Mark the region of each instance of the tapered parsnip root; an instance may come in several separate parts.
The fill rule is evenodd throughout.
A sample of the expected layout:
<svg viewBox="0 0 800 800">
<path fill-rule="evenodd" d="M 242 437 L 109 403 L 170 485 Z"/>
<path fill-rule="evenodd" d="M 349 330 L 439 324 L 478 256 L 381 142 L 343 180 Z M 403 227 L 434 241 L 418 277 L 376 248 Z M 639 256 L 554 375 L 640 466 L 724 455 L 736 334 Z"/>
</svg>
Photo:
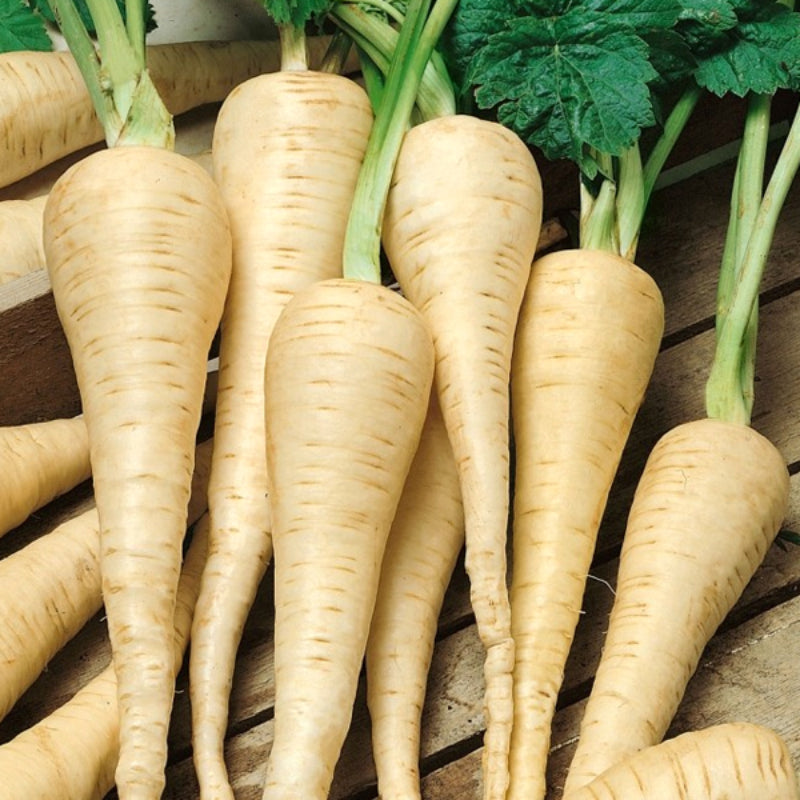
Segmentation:
<svg viewBox="0 0 800 800">
<path fill-rule="evenodd" d="M 512 628 L 516 649 L 514 676 L 514 724 L 511 749 L 509 797 L 542 800 L 546 792 L 546 770 L 551 724 L 570 646 L 579 619 L 585 586 L 602 514 L 628 435 L 651 376 L 664 328 L 664 308 L 660 291 L 651 277 L 627 260 L 607 251 L 565 250 L 548 254 L 534 262 L 516 333 L 511 382 L 516 465 L 514 495 L 513 560 L 511 591 Z"/>
<path fill-rule="evenodd" d="M 0 252 L 0 285 L 10 282 L 34 272 L 41 273 L 38 277 L 48 281 L 42 236 L 44 210 L 47 200 L 47 193 L 27 200 L 0 200 L 0 240 L 4 245 Z M 187 155 L 212 174 L 211 154 L 209 149 Z"/>
<path fill-rule="evenodd" d="M 80 417 L 0 428 L 0 536 L 26 520 L 30 514 L 90 477 L 89 443 L 85 421 Z"/>
<path fill-rule="evenodd" d="M 622 549 L 615 598 L 602 655 L 580 730 L 580 737 L 566 783 L 567 793 L 575 791 L 600 773 L 640 749 L 659 742 L 665 734 L 706 645 L 758 567 L 781 525 L 788 503 L 789 477 L 782 455 L 767 439 L 748 426 L 705 418 L 680 425 L 661 438 L 651 453 L 634 496 Z"/>
<path fill-rule="evenodd" d="M 270 334 L 283 307 L 296 292 L 318 280 L 341 276 L 343 239 L 354 188 L 372 122 L 372 111 L 365 91 L 352 80 L 332 73 L 278 72 L 253 78 L 233 90 L 220 110 L 215 127 L 213 145 L 214 171 L 228 210 L 233 236 L 233 270 L 223 318 L 215 425 L 215 446 L 209 501 L 212 524 L 209 557 L 198 604 L 190 658 L 194 756 L 202 797 L 233 797 L 226 775 L 223 752 L 235 658 L 243 628 L 271 553 L 270 526 L 264 436 L 264 361 Z"/>
<path fill-rule="evenodd" d="M 6 186 L 63 157 L 102 140 L 104 133 L 94 110 L 85 84 L 71 53 L 62 51 L 44 53 L 22 51 L 2 54 L 0 60 L 0 187 Z M 191 42 L 150 46 L 147 50 L 148 68 L 157 89 L 169 111 L 175 115 L 206 104 L 223 100 L 230 91 L 242 81 L 265 72 L 276 71 L 280 65 L 279 41 L 238 41 L 234 42 Z M 330 37 L 310 37 L 309 46 L 312 58 L 321 58 Z"/>
<path fill-rule="evenodd" d="M 716 800 L 798 800 L 798 788 L 790 754 L 784 741 L 777 733 L 765 727 L 748 723 L 726 723 L 686 733 L 628 756 L 625 760 L 611 767 L 586 786 L 564 794 L 565 800 Z"/>
<path fill-rule="evenodd" d="M 10 622 L 0 628 L 0 720 L 4 717 L 20 697 L 41 673 L 55 654 L 77 633 L 102 606 L 100 566 L 99 527 L 96 509 L 92 506 L 0 561 L 0 618 Z M 198 446 L 186 524 L 192 525 L 207 509 L 206 490 L 211 440 Z"/>
<path fill-rule="evenodd" d="M 511 677 L 514 656 L 506 575 L 506 545 L 509 510 L 509 375 L 514 332 L 541 226 L 542 202 L 540 175 L 531 153 L 521 140 L 503 126 L 465 115 L 438 118 L 411 128 L 403 141 L 387 203 L 382 236 L 390 264 L 406 296 L 424 315 L 433 333 L 436 352 L 436 389 L 460 474 L 466 524 L 466 564 L 478 631 L 486 651 L 485 690 L 484 789 L 487 797 L 504 798 L 508 779 L 507 763 L 513 713 Z"/>
<path fill-rule="evenodd" d="M 46 194 L 29 200 L 9 200 L 0 202 L 0 240 L 3 244 L 0 253 L 0 285 L 4 284 L 44 267 L 44 258 L 42 238 L 42 216 L 46 198 Z"/>
<path fill-rule="evenodd" d="M 163 788 L 167 730 L 174 690 L 171 626 L 194 459 L 194 444 L 201 412 L 209 348 L 220 319 L 231 267 L 231 240 L 226 214 L 218 189 L 205 170 L 184 157 L 163 148 L 128 146 L 98 151 L 69 168 L 53 187 L 45 211 L 45 251 L 57 310 L 71 350 L 89 435 L 95 494 L 100 521 L 103 594 L 119 687 L 120 725 L 120 762 L 116 777 L 120 796 L 158 796 Z"/>
<path fill-rule="evenodd" d="M 73 637 L 102 605 L 99 563 L 99 534 L 96 510 L 92 507 L 64 523 L 20 550 L 0 561 L 0 613 L 7 622 L 0 630 L 0 718 L 4 717 L 62 646 Z"/>
<path fill-rule="evenodd" d="M 119 720 L 116 679 L 113 667 L 109 665 L 59 709 L 0 747 L 0 773 L 3 777 L 0 796 L 4 800 L 102 800 L 114 786 L 114 774 L 119 752 Z M 203 517 L 197 525 L 182 568 L 174 615 L 173 646 L 173 671 L 177 671 L 182 661 L 189 635 L 194 604 L 199 589 L 200 577 L 207 547 L 207 517 Z"/>
<path fill-rule="evenodd" d="M 308 800 L 327 799 L 333 772 L 348 728 L 375 601 L 385 543 L 423 427 L 433 375 L 433 348 L 429 331 L 419 313 L 399 295 L 379 285 L 361 281 L 340 279 L 320 282 L 296 295 L 283 311 L 270 338 L 266 368 L 266 437 L 273 529 L 275 584 L 275 699 L 274 740 L 268 764 L 264 797 L 272 800 L 302 797 Z"/>
<path fill-rule="evenodd" d="M 366 653 L 367 701 L 371 719 L 372 744 L 380 797 L 384 800 L 420 798 L 419 763 L 422 713 L 438 621 L 445 593 L 464 540 L 463 511 L 455 462 L 436 398 L 433 394 L 419 446 L 407 478 L 387 543 Z"/>
</svg>

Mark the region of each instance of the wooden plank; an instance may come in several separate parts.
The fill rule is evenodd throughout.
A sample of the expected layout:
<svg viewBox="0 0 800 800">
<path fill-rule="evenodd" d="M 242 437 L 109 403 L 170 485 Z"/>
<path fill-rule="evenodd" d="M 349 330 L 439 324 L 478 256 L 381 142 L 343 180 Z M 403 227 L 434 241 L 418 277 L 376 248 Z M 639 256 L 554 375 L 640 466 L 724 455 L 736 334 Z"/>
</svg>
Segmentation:
<svg viewBox="0 0 800 800">
<path fill-rule="evenodd" d="M 68 346 L 55 309 L 55 305 L 46 275 L 41 272 L 34 272 L 0 288 L 0 369 L 4 375 L 0 392 L 0 425 L 12 425 L 70 416 L 80 413 L 78 390 Z"/>
</svg>

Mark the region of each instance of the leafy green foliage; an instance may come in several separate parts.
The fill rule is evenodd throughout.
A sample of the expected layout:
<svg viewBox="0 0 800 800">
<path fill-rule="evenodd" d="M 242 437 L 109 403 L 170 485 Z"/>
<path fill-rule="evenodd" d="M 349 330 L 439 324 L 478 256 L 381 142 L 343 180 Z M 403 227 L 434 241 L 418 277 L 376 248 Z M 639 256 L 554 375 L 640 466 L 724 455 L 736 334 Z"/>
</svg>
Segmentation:
<svg viewBox="0 0 800 800">
<path fill-rule="evenodd" d="M 335 0 L 259 0 L 277 25 L 291 25 L 300 28 L 326 13 Z"/>
<path fill-rule="evenodd" d="M 551 159 L 566 158 L 577 162 L 588 179 L 597 175 L 596 152 L 616 156 L 639 141 L 642 131 L 661 119 L 660 104 L 692 81 L 716 94 L 772 93 L 779 88 L 800 88 L 800 16 L 775 0 L 461 0 L 442 40 L 446 63 L 463 96 L 473 95 L 479 109 L 494 111 L 498 119 Z"/>
<path fill-rule="evenodd" d="M 25 50 L 48 51 L 53 47 L 43 16 L 34 12 L 24 0 L 0 0 L 0 52 L 8 52 Z"/>
<path fill-rule="evenodd" d="M 738 21 L 730 0 L 680 0 L 682 7 L 674 26 L 652 31 L 643 35 L 650 48 L 650 60 L 660 77 L 651 86 L 657 94 L 683 85 L 685 81 L 692 79 L 702 54 L 719 46 L 728 30 L 736 26 Z"/>
<path fill-rule="evenodd" d="M 496 107 L 499 121 L 516 131 L 525 140 L 539 146 L 547 157 L 582 161 L 584 145 L 609 153 L 617 153 L 634 142 L 642 128 L 654 122 L 647 82 L 655 77 L 645 44 L 637 35 L 621 31 L 606 34 L 587 29 L 574 30 L 560 17 L 542 26 L 528 19 L 515 20 L 508 30 L 495 36 L 481 51 L 468 74 L 478 86 L 475 96 L 479 107 Z"/>
<path fill-rule="evenodd" d="M 509 9 L 513 7 L 513 0 L 487 0 L 480 2 L 473 0 L 461 0 L 444 31 L 440 41 L 444 59 L 451 77 L 462 95 L 469 91 L 466 76 L 470 61 L 486 45 L 491 34 L 502 31 L 509 16 Z"/>
<path fill-rule="evenodd" d="M 682 9 L 677 0 L 559 0 L 553 4 L 537 0 L 514 0 L 511 4 L 484 0 L 462 0 L 444 40 L 445 52 L 456 81 L 473 88 L 478 107 L 495 109 L 499 121 L 516 131 L 525 141 L 540 148 L 549 159 L 567 158 L 577 162 L 588 176 L 597 172 L 591 150 L 617 155 L 638 140 L 643 128 L 655 123 L 649 84 L 659 77 L 650 60 L 650 49 L 643 35 L 675 26 Z"/>
<path fill-rule="evenodd" d="M 76 7 L 85 26 L 90 34 L 94 34 L 95 30 L 93 21 L 87 5 L 86 0 L 74 0 Z M 44 18 L 50 22 L 54 22 L 54 16 L 48 0 L 28 0 L 31 4 Z M 152 4 L 147 2 L 145 12 L 146 31 L 152 31 L 157 27 L 154 10 Z M 125 20 L 125 0 L 116 0 L 116 4 Z"/>
<path fill-rule="evenodd" d="M 675 29 L 653 31 L 641 36 L 649 48 L 649 60 L 655 71 L 657 77 L 650 83 L 650 87 L 654 94 L 656 99 L 662 95 L 670 93 L 690 80 L 696 67 L 697 62 L 691 49 L 685 40 Z"/>
<path fill-rule="evenodd" d="M 697 84 L 719 96 L 729 93 L 742 96 L 750 92 L 770 94 L 781 88 L 800 89 L 800 15 L 771 0 L 745 0 L 733 4 L 737 20 L 736 25 L 718 32 L 712 46 L 706 49 L 695 73 Z"/>
</svg>

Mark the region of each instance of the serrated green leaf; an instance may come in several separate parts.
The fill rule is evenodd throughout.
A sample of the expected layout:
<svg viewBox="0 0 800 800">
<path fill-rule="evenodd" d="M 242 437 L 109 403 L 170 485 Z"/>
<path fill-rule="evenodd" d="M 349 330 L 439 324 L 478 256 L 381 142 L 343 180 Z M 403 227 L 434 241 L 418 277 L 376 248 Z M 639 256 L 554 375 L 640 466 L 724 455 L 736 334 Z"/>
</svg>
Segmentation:
<svg viewBox="0 0 800 800">
<path fill-rule="evenodd" d="M 700 86 L 719 96 L 729 93 L 742 97 L 750 92 L 772 95 L 779 88 L 800 89 L 800 14 L 790 11 L 781 4 L 774 2 L 754 4 L 750 2 L 739 6 L 739 20 L 736 27 L 723 33 L 714 50 L 705 55 L 696 72 L 696 80 Z"/>
<path fill-rule="evenodd" d="M 448 72 L 462 95 L 470 88 L 466 84 L 466 73 L 473 58 L 487 43 L 489 36 L 504 29 L 509 13 L 508 3 L 503 0 L 459 0 L 455 13 L 451 16 L 439 42 Z"/>
<path fill-rule="evenodd" d="M 0 52 L 8 52 L 28 50 L 43 51 L 53 50 L 53 44 L 48 32 L 44 19 L 23 0 L 0 0 Z"/>
<path fill-rule="evenodd" d="M 476 87 L 476 100 L 481 109 L 495 108 L 500 121 L 517 132 L 525 141 L 538 147 L 551 159 L 567 158 L 586 165 L 586 147 L 615 156 L 637 141 L 643 128 L 654 124 L 654 119 L 648 83 L 657 76 L 649 62 L 647 44 L 632 31 L 621 29 L 608 34 L 601 12 L 588 14 L 582 8 L 579 13 L 553 18 L 520 18 L 510 21 L 506 30 L 492 35 L 473 61 L 467 77 Z"/>
<path fill-rule="evenodd" d="M 307 23 L 324 14 L 335 0 L 259 0 L 263 6 L 270 15 L 276 25 L 283 25 L 290 24 L 297 28 L 304 27 Z"/>
<path fill-rule="evenodd" d="M 717 51 L 725 46 L 727 32 L 739 23 L 733 0 L 685 0 L 685 6 L 677 25 L 676 30 L 694 55 L 697 60 L 701 60 L 709 54 Z"/>
</svg>

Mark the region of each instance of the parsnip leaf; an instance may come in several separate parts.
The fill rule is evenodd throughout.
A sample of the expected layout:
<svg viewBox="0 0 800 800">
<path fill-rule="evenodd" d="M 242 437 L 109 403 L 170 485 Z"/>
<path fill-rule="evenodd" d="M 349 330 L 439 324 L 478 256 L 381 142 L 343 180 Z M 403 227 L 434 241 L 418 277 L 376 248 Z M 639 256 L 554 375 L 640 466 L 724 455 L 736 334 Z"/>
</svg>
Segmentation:
<svg viewBox="0 0 800 800">
<path fill-rule="evenodd" d="M 698 84 L 718 96 L 728 93 L 743 96 L 749 92 L 770 94 L 781 88 L 800 89 L 800 15 L 771 0 L 751 0 L 738 3 L 736 10 L 738 20 L 736 26 L 721 32 L 710 51 L 701 60 L 695 75 Z"/>
<path fill-rule="evenodd" d="M 637 140 L 643 128 L 655 123 L 648 82 L 656 78 L 657 73 L 650 63 L 648 46 L 637 33 L 622 24 L 609 26 L 604 16 L 581 9 L 580 14 L 570 12 L 560 17 L 521 17 L 510 20 L 503 31 L 492 34 L 471 63 L 466 74 L 467 81 L 476 87 L 475 98 L 480 108 L 496 108 L 499 121 L 516 131 L 526 141 L 537 146 L 551 159 L 568 158 L 593 171 L 585 156 L 587 147 L 611 154 L 618 154 Z"/>
<path fill-rule="evenodd" d="M 0 52 L 8 52 L 25 50 L 48 51 L 53 49 L 53 44 L 43 18 L 23 0 L 0 0 Z"/>
<path fill-rule="evenodd" d="M 642 37 L 648 45 L 650 62 L 657 74 L 656 78 L 650 82 L 651 89 L 656 95 L 669 93 L 689 80 L 696 68 L 696 60 L 692 51 L 684 39 L 675 29 L 670 30 L 659 30 L 646 34 Z"/>
<path fill-rule="evenodd" d="M 470 62 L 474 57 L 486 44 L 490 35 L 503 30 L 514 6 L 513 0 L 487 0 L 480 2 L 473 0 L 461 0 L 441 38 L 444 59 L 451 77 L 462 95 L 467 93 L 470 89 L 466 82 L 466 73 Z"/>
<path fill-rule="evenodd" d="M 617 155 L 637 141 L 643 129 L 655 123 L 650 83 L 660 75 L 651 62 L 647 34 L 673 29 L 683 10 L 679 0 L 486 0 L 461 0 L 442 40 L 448 65 L 462 92 L 472 91 L 479 109 L 494 109 L 498 120 L 518 133 L 524 140 L 542 150 L 549 159 L 573 159 L 590 177 L 597 171 L 591 151 Z M 685 54 L 675 39 L 669 61 L 663 62 L 675 69 Z M 679 69 L 688 70 L 684 62 Z"/>
<path fill-rule="evenodd" d="M 277 26 L 289 24 L 299 28 L 318 17 L 324 15 L 335 0 L 259 0 Z"/>
</svg>

